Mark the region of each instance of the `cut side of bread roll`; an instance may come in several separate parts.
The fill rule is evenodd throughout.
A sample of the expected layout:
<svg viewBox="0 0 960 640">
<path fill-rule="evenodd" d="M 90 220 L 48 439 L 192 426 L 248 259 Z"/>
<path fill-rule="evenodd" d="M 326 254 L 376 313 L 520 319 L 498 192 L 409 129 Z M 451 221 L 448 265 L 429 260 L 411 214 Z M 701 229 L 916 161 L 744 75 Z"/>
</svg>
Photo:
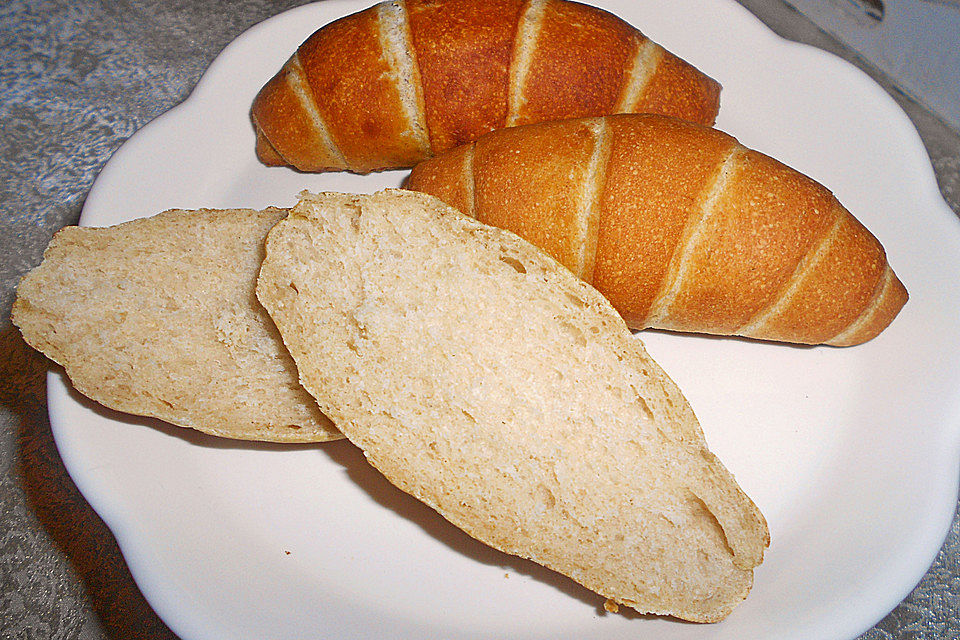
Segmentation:
<svg viewBox="0 0 960 640">
<path fill-rule="evenodd" d="M 655 43 L 621 19 L 599 8 L 565 0 L 390 0 L 332 22 L 312 34 L 256 96 L 251 112 L 257 135 L 257 155 L 267 165 L 290 165 L 302 171 L 350 170 L 356 172 L 405 167 L 498 128 L 556 119 L 636 112 L 662 113 L 712 125 L 719 109 L 720 84 Z"/>
<path fill-rule="evenodd" d="M 228 438 L 282 442 L 323 441 L 342 437 L 298 382 L 296 366 L 285 349 L 275 326 L 254 295 L 266 232 L 287 213 L 284 209 L 172 211 L 106 228 L 66 227 L 54 235 L 41 264 L 20 281 L 11 318 L 28 343 L 62 366 L 76 390 L 107 407 Z"/>
<path fill-rule="evenodd" d="M 484 225 L 423 194 L 394 190 L 370 195 L 304 194 L 289 216 L 270 231 L 256 295 L 273 318 L 298 367 L 302 383 L 339 428 L 394 485 L 418 498 L 471 536 L 506 553 L 524 557 L 558 571 L 608 599 L 641 611 L 705 622 L 721 620 L 746 596 L 770 538 L 764 518 L 709 449 L 689 403 L 601 295 L 537 248 L 512 233 Z"/>
<path fill-rule="evenodd" d="M 655 328 L 799 343 L 850 346 L 870 340 L 888 326 L 908 299 L 907 291 L 892 270 L 880 242 L 821 184 L 763 154 L 743 147 L 733 137 L 709 127 L 660 115 L 627 114 L 596 118 L 565 120 L 496 131 L 414 167 L 406 187 L 432 194 L 480 221 L 514 231 L 549 253 L 605 295 L 633 329 Z"/>
</svg>

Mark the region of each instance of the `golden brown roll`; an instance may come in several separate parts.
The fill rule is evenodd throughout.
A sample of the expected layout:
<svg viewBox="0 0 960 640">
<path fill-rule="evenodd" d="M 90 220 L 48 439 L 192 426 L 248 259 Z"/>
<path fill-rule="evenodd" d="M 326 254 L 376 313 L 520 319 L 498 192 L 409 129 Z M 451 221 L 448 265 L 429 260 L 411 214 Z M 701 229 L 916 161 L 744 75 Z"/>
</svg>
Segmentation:
<svg viewBox="0 0 960 640">
<path fill-rule="evenodd" d="M 407 188 L 432 194 L 485 223 L 506 228 L 532 241 L 602 292 L 634 329 L 657 328 L 811 344 L 852 345 L 872 339 L 890 323 L 908 299 L 907 291 L 888 265 L 883 246 L 824 186 L 762 153 L 745 148 L 727 134 L 705 126 L 659 115 L 615 115 L 606 117 L 551 122 L 497 131 L 418 165 L 411 174 Z"/>
</svg>

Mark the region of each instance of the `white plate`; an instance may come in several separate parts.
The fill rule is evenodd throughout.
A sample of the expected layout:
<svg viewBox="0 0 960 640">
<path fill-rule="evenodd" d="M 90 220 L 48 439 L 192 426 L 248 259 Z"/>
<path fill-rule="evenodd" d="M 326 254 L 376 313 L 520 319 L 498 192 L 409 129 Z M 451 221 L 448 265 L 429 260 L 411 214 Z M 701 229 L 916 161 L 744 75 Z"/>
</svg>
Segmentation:
<svg viewBox="0 0 960 640">
<path fill-rule="evenodd" d="M 846 349 L 793 347 L 736 340 L 649 333 L 643 340 L 692 401 L 711 445 L 768 517 L 773 541 L 749 598 L 724 623 L 703 626 L 665 619 L 603 613 L 600 598 L 537 566 L 492 551 L 461 534 L 427 508 L 392 488 L 346 443 L 298 447 L 234 443 L 100 409 L 76 395 L 57 373 L 50 378 L 51 422 L 63 459 L 79 488 L 112 529 L 145 596 L 171 628 L 185 639 L 424 637 L 469 638 L 755 638 L 840 639 L 854 637 L 896 606 L 925 572 L 943 540 L 956 504 L 960 435 L 960 225 L 939 196 L 923 147 L 907 118 L 879 87 L 854 68 L 828 54 L 779 39 L 733 1 L 597 1 L 724 83 L 723 105 L 718 127 L 823 182 L 879 237 L 913 297 L 889 330 L 867 345 Z M 303 188 L 368 192 L 399 184 L 406 173 L 303 175 L 258 164 L 247 110 L 257 90 L 314 28 L 363 6 L 346 0 L 330 0 L 284 13 L 244 33 L 215 61 L 189 100 L 137 133 L 108 163 L 86 201 L 83 224 L 103 225 L 158 212 L 164 208 L 290 205 Z"/>
</svg>

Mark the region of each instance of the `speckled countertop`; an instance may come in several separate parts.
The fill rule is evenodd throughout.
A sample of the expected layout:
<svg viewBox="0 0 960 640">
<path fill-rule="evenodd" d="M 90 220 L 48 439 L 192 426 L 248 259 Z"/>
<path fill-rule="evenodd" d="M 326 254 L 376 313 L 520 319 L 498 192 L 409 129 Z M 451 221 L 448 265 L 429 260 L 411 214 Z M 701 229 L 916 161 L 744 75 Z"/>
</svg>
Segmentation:
<svg viewBox="0 0 960 640">
<path fill-rule="evenodd" d="M 0 550 L 0 639 L 168 639 L 174 637 L 145 601 L 132 580 L 113 537 L 70 480 L 54 445 L 46 409 L 45 378 L 48 362 L 26 346 L 8 320 L 15 284 L 23 273 L 39 262 L 43 249 L 56 229 L 76 222 L 94 178 L 114 150 L 144 124 L 186 98 L 210 62 L 234 38 L 255 23 L 301 3 L 297 0 L 229 0 L 215 4 L 193 0 L 8 0 L 0 4 L 0 278 Z M 780 35 L 826 49 L 854 62 L 876 78 L 901 104 L 922 135 L 947 203 L 960 215 L 960 137 L 898 91 L 838 43 L 778 0 L 739 0 Z M 906 600 L 862 639 L 960 639 L 960 520 L 956 519 L 935 564 Z"/>
</svg>

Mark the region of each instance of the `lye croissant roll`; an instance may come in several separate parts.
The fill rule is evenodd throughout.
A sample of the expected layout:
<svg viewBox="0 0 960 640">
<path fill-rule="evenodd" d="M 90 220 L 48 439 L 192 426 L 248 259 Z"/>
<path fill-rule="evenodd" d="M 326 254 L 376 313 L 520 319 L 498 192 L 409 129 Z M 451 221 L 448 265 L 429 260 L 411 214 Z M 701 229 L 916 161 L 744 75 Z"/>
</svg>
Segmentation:
<svg viewBox="0 0 960 640">
<path fill-rule="evenodd" d="M 302 171 L 352 170 L 356 172 L 405 167 L 498 128 L 550 120 L 628 112 L 654 112 L 712 124 L 718 112 L 720 84 L 662 48 L 620 18 L 594 7 L 565 0 L 395 0 L 384 2 L 324 26 L 307 39 L 255 98 L 252 109 L 259 158 L 268 165 L 290 165 Z"/>
<path fill-rule="evenodd" d="M 658 115 L 616 115 L 603 118 L 577 119 L 500 130 L 416 166 L 406 187 L 436 196 L 485 223 L 509 229 L 541 247 L 605 295 L 633 329 L 656 328 L 811 344 L 856 345 L 875 337 L 893 320 L 909 296 L 888 264 L 882 245 L 824 186 L 762 153 L 747 149 L 730 136 L 709 127 Z"/>
</svg>

